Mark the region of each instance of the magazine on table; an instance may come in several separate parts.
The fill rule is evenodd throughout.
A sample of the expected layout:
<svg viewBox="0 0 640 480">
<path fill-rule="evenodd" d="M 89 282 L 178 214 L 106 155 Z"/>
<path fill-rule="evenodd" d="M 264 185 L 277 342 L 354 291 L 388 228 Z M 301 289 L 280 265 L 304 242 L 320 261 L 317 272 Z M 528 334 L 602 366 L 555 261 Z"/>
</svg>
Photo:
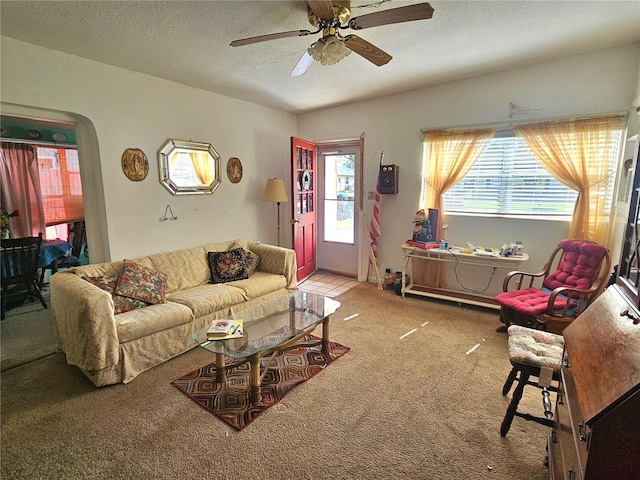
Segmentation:
<svg viewBox="0 0 640 480">
<path fill-rule="evenodd" d="M 213 322 L 207 331 L 207 340 L 220 340 L 234 338 L 239 338 L 243 336 L 243 319 L 220 319 Z"/>
</svg>

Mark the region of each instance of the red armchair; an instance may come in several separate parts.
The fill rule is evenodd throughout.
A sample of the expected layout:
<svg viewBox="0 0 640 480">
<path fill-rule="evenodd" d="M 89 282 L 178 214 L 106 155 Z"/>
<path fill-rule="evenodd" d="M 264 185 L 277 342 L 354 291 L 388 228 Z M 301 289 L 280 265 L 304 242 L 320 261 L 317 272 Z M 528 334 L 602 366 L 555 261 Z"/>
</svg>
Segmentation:
<svg viewBox="0 0 640 480">
<path fill-rule="evenodd" d="M 506 325 L 497 330 L 506 330 L 509 325 L 514 324 L 545 330 L 559 334 L 572 321 L 584 311 L 587 307 L 606 288 L 610 273 L 611 262 L 608 249 L 602 245 L 590 241 L 571 239 L 565 239 L 560 241 L 542 270 L 536 274 L 518 271 L 511 272 L 504 278 L 502 293 L 493 298 L 501 306 L 500 321 Z"/>
</svg>

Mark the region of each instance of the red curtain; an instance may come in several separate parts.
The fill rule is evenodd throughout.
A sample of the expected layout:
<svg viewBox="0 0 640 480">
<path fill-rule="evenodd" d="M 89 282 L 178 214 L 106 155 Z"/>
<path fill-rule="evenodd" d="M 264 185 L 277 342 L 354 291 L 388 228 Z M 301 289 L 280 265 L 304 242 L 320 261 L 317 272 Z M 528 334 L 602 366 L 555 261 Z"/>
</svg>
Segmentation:
<svg viewBox="0 0 640 480">
<path fill-rule="evenodd" d="M 2 212 L 9 212 L 18 211 L 18 215 L 10 219 L 11 236 L 15 238 L 19 237 L 36 236 L 40 233 L 45 234 L 45 217 L 42 202 L 38 164 L 34 147 L 26 144 L 17 144 L 2 142 L 0 146 L 0 184 L 2 188 L 1 195 Z"/>
</svg>

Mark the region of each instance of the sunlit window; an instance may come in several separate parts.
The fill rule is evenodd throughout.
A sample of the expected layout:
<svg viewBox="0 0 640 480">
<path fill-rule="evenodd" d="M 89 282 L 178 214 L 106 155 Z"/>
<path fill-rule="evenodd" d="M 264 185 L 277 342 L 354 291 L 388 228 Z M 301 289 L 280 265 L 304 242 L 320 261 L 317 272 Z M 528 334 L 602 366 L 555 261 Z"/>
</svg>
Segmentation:
<svg viewBox="0 0 640 480">
<path fill-rule="evenodd" d="M 518 216 L 539 216 L 566 220 L 571 218 L 578 193 L 562 184 L 544 169 L 522 138 L 514 136 L 505 136 L 486 140 L 486 146 L 481 155 L 463 179 L 452 188 L 443 194 L 445 210 L 449 213 L 463 213 Z M 607 205 L 611 205 L 615 177 L 614 172 L 618 153 L 616 149 L 611 149 L 610 170 L 606 183 L 600 185 L 603 197 Z M 425 161 L 429 160 L 425 143 Z M 621 132 L 616 130 L 615 134 L 619 136 Z"/>
<path fill-rule="evenodd" d="M 355 167 L 355 154 L 346 155 L 324 155 L 325 162 L 324 166 L 325 176 L 324 209 L 324 240 L 327 241 L 353 244 L 355 238 L 354 229 Z"/>
<path fill-rule="evenodd" d="M 65 223 L 84 219 L 82 191 L 77 149 L 63 148 L 36 147 L 43 207 L 47 226 Z"/>
</svg>

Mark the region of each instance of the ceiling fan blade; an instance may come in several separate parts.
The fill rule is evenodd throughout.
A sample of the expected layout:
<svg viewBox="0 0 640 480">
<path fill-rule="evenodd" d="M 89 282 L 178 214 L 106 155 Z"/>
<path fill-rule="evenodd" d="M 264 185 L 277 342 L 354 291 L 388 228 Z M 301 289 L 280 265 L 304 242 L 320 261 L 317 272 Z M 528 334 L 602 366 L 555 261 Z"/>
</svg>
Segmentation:
<svg viewBox="0 0 640 480">
<path fill-rule="evenodd" d="M 293 31 L 283 32 L 252 37 L 233 41 L 229 44 L 234 47 L 257 43 L 272 40 L 291 37 L 300 36 L 309 36 L 312 32 L 308 30 L 295 30 Z"/>
<path fill-rule="evenodd" d="M 331 0 L 307 0 L 307 4 L 315 16 L 323 20 L 330 20 L 334 18 L 334 12 L 332 2 Z"/>
<path fill-rule="evenodd" d="M 413 21 L 417 20 L 430 19 L 433 15 L 434 10 L 428 2 L 419 4 L 396 8 L 364 15 L 353 18 L 348 22 L 351 29 L 358 30 L 383 25 Z"/>
<path fill-rule="evenodd" d="M 355 35 L 347 35 L 343 40 L 346 47 L 378 66 L 386 65 L 392 58 L 392 56 L 370 43 Z"/>
<path fill-rule="evenodd" d="M 313 57 L 306 50 L 290 74 L 291 77 L 295 77 L 303 75 L 309 69 L 313 62 Z"/>
</svg>

